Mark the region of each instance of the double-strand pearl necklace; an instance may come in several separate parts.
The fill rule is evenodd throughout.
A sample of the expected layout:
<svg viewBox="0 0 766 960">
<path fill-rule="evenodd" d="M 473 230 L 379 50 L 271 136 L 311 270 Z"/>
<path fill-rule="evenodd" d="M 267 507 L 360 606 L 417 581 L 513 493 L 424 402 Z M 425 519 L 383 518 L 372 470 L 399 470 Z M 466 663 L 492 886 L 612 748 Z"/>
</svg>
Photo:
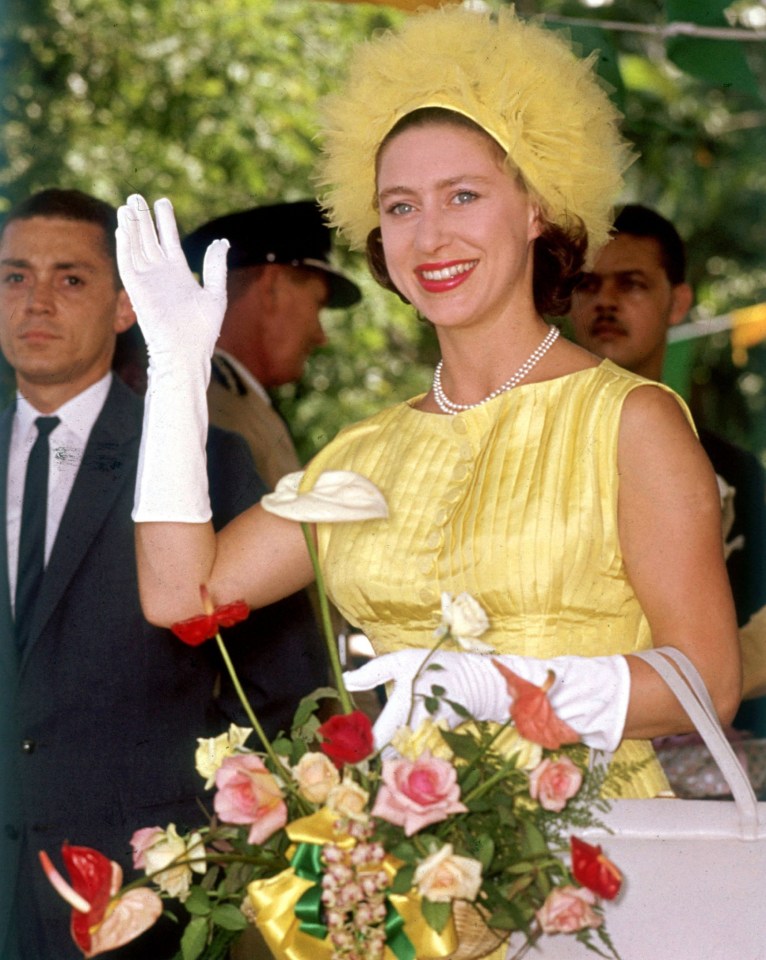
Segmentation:
<svg viewBox="0 0 766 960">
<path fill-rule="evenodd" d="M 559 336 L 559 329 L 552 325 L 547 335 L 527 359 L 509 379 L 482 399 L 476 402 L 467 404 L 458 404 L 448 399 L 444 392 L 441 381 L 441 374 L 444 360 L 440 360 L 435 369 L 433 379 L 433 391 L 436 402 L 443 413 L 453 415 L 482 405 L 514 387 L 524 379 L 548 351 Z"/>
</svg>

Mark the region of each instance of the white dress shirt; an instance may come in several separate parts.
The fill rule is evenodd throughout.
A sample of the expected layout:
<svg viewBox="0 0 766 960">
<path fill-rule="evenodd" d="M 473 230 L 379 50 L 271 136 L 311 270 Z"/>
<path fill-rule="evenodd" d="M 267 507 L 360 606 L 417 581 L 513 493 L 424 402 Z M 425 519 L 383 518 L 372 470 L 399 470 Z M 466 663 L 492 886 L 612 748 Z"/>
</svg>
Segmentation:
<svg viewBox="0 0 766 960">
<path fill-rule="evenodd" d="M 92 428 L 104 404 L 111 384 L 112 376 L 110 371 L 100 380 L 47 416 L 58 416 L 61 421 L 49 436 L 50 451 L 45 546 L 45 563 L 47 564 Z M 7 496 L 6 508 L 9 585 L 12 606 L 15 600 L 21 519 L 25 477 L 28 460 L 38 433 L 35 421 L 41 414 L 22 394 L 18 394 L 10 441 Z"/>
</svg>

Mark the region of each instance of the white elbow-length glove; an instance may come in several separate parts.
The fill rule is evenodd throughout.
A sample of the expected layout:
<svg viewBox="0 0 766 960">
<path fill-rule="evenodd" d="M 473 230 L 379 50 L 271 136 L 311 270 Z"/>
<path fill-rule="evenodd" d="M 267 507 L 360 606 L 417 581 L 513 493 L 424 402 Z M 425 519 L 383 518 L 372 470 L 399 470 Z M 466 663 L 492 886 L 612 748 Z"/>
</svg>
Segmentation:
<svg viewBox="0 0 766 960">
<path fill-rule="evenodd" d="M 147 345 L 149 359 L 148 382 L 133 515 L 135 521 L 206 522 L 211 516 L 207 479 L 205 450 L 208 422 L 206 392 L 210 375 L 210 361 L 226 308 L 226 240 L 215 240 L 208 248 L 203 265 L 203 285 L 199 284 L 189 267 L 181 247 L 172 205 L 166 198 L 155 203 L 156 231 L 149 206 L 142 196 L 132 195 L 118 211 L 117 256 L 120 275 L 136 314 Z"/>
<path fill-rule="evenodd" d="M 477 720 L 508 721 L 511 701 L 505 679 L 491 660 L 497 660 L 524 679 L 538 686 L 545 683 L 550 670 L 556 677 L 548 693 L 548 699 L 557 717 L 575 730 L 586 745 L 598 750 L 615 751 L 622 737 L 630 692 L 630 671 L 624 656 L 586 657 L 564 656 L 547 660 L 511 655 L 498 656 L 463 652 L 436 651 L 415 679 L 429 651 L 425 649 L 408 649 L 377 657 L 358 669 L 343 674 L 346 687 L 351 692 L 371 689 L 384 683 L 393 683 L 387 702 L 374 726 L 375 744 L 380 749 L 390 742 L 399 727 L 405 725 L 412 705 L 410 726 L 415 729 L 428 715 L 422 696 L 430 696 L 432 685 L 446 690 L 435 716 L 454 726 L 463 720 L 444 700 L 451 700 L 463 706 Z M 438 664 L 442 670 L 428 670 L 430 664 Z"/>
</svg>

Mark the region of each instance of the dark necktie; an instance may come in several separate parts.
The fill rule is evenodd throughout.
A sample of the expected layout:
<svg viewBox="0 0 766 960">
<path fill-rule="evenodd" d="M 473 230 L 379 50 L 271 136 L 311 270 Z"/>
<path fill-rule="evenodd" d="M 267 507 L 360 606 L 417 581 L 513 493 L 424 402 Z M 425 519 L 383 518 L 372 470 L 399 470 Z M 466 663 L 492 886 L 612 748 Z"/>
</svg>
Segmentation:
<svg viewBox="0 0 766 960">
<path fill-rule="evenodd" d="M 28 639 L 34 603 L 43 577 L 44 565 L 49 463 L 49 435 L 61 421 L 59 417 L 38 417 L 35 422 L 38 430 L 38 435 L 32 448 L 26 470 L 22 510 L 15 605 L 16 640 L 20 650 Z"/>
</svg>

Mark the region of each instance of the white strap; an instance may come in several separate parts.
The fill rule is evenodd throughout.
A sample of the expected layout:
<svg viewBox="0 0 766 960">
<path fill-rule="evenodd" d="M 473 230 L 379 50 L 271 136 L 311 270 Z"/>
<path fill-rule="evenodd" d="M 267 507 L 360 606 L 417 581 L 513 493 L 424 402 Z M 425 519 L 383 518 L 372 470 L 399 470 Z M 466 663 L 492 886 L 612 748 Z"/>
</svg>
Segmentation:
<svg viewBox="0 0 766 960">
<path fill-rule="evenodd" d="M 676 648 L 664 647 L 633 653 L 653 667 L 674 694 L 688 715 L 724 776 L 737 806 L 743 838 L 755 838 L 758 831 L 758 806 L 756 796 L 745 772 L 724 733 L 704 682 L 696 668 L 686 655 Z M 667 661 L 672 660 L 677 670 Z"/>
</svg>

